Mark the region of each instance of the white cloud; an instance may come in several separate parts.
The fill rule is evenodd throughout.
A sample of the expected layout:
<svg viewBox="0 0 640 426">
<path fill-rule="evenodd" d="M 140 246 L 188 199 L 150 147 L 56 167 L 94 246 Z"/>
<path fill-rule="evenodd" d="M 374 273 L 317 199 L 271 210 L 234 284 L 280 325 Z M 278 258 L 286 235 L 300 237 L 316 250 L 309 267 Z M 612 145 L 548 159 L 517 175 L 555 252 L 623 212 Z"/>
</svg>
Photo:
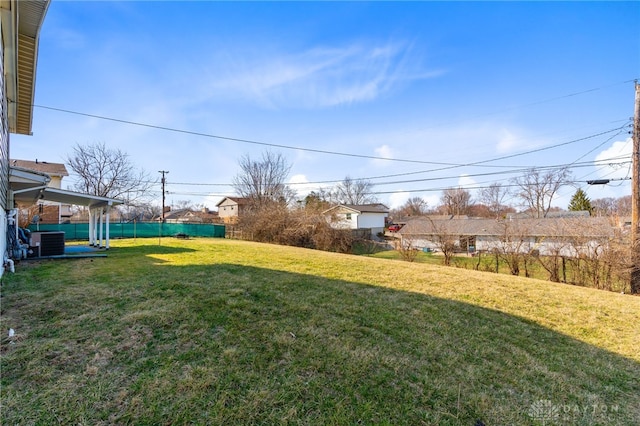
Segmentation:
<svg viewBox="0 0 640 426">
<path fill-rule="evenodd" d="M 299 199 L 306 197 L 311 191 L 317 190 L 317 185 L 311 184 L 307 178 L 305 174 L 297 174 L 292 176 L 289 180 L 289 184 L 293 190 L 297 193 Z"/>
<path fill-rule="evenodd" d="M 219 196 L 206 196 L 208 197 L 204 197 L 202 204 L 211 210 L 216 210 L 215 206 L 225 197 Z"/>
<path fill-rule="evenodd" d="M 387 206 L 391 209 L 398 208 L 405 204 L 407 200 L 415 196 L 419 196 L 426 202 L 429 209 L 435 208 L 436 206 L 440 204 L 440 193 L 431 193 L 419 195 L 414 194 L 410 191 L 399 190 L 399 191 L 393 193 L 388 196 Z"/>
<path fill-rule="evenodd" d="M 393 152 L 390 146 L 385 144 L 381 146 L 374 149 L 374 156 L 382 158 L 393 158 Z M 372 163 L 377 166 L 384 166 L 389 165 L 389 162 L 381 159 L 372 160 Z"/>
<path fill-rule="evenodd" d="M 600 177 L 610 179 L 623 179 L 630 176 L 631 172 L 632 141 L 629 137 L 626 141 L 615 141 L 611 146 L 598 154 L 595 159 L 598 166 L 597 170 Z"/>
<path fill-rule="evenodd" d="M 339 47 L 320 47 L 293 54 L 285 54 L 264 49 L 260 52 L 245 52 L 227 62 L 226 76 L 217 76 L 214 90 L 218 91 L 222 90 L 237 98 L 239 96 L 269 108 L 286 108 L 291 107 L 318 108 L 369 101 L 377 98 L 409 80 L 432 78 L 443 73 L 438 71 L 429 72 L 420 69 L 411 55 L 410 45 L 404 43 L 389 43 L 379 46 L 369 46 L 362 44 L 355 44 Z"/>
<path fill-rule="evenodd" d="M 503 153 L 508 152 L 514 149 L 517 145 L 517 139 L 515 135 L 510 131 L 506 129 L 502 129 L 500 138 L 497 143 L 496 148 L 498 153 Z"/>
<path fill-rule="evenodd" d="M 376 156 L 384 158 L 391 158 L 393 157 L 392 153 L 392 149 L 387 145 L 383 145 L 374 149 Z"/>
<path fill-rule="evenodd" d="M 459 177 L 458 182 L 458 186 L 462 188 L 471 187 L 476 185 L 477 183 L 474 179 L 469 176 L 465 174 L 464 174 Z"/>
<path fill-rule="evenodd" d="M 405 191 L 399 191 L 389 195 L 388 200 L 389 205 L 387 206 L 391 209 L 400 208 L 411 196 L 411 192 Z"/>
</svg>

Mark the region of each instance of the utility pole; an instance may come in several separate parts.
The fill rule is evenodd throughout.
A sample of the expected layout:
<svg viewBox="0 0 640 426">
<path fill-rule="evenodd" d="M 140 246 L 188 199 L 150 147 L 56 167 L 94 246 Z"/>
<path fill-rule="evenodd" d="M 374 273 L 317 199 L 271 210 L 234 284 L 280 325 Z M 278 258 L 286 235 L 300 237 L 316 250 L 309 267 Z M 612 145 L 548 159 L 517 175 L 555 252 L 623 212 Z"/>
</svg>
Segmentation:
<svg viewBox="0 0 640 426">
<path fill-rule="evenodd" d="M 632 207 L 631 234 L 632 264 L 630 285 L 632 294 L 640 294 L 640 192 L 640 96 L 640 84 L 637 80 L 635 83 L 635 104 L 634 119 L 632 135 L 633 141 L 632 164 L 633 171 L 632 174 Z"/>
<path fill-rule="evenodd" d="M 162 205 L 161 222 L 164 223 L 165 221 L 165 184 L 166 182 L 165 178 L 165 174 L 169 174 L 169 171 L 166 171 L 162 170 L 158 172 L 162 174 L 161 184 L 162 182 Z"/>
</svg>

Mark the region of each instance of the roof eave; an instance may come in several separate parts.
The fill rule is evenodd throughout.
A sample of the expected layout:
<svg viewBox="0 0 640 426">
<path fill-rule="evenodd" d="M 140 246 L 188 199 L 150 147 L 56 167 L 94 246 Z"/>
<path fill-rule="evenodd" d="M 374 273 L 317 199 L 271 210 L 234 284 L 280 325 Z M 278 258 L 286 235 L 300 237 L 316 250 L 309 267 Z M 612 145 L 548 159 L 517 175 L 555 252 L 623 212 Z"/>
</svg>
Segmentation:
<svg viewBox="0 0 640 426">
<path fill-rule="evenodd" d="M 35 92 L 36 71 L 38 51 L 39 35 L 50 0 L 26 0 L 18 1 L 0 0 L 0 7 L 2 22 L 2 35 L 4 40 L 5 58 L 4 65 L 6 77 L 6 91 L 9 108 L 8 114 L 9 124 L 9 132 L 28 135 L 32 134 L 33 105 Z"/>
</svg>

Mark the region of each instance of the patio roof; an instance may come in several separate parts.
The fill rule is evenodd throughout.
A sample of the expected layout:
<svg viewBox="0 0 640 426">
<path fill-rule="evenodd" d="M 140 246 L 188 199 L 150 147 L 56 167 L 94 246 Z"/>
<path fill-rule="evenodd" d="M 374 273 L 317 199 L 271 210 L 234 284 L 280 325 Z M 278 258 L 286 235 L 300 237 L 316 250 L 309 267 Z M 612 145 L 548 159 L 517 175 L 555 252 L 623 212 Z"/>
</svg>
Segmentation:
<svg viewBox="0 0 640 426">
<path fill-rule="evenodd" d="M 113 206 L 123 204 L 123 201 L 111 198 L 79 193 L 71 191 L 45 186 L 39 186 L 13 191 L 15 202 L 34 203 L 39 200 L 43 200 L 68 204 L 84 206 L 91 208 L 97 208 L 109 206 Z"/>
<path fill-rule="evenodd" d="M 10 166 L 10 188 L 12 192 L 14 201 L 26 204 L 34 204 L 41 200 L 73 205 L 88 206 L 90 209 L 123 204 L 123 201 L 111 198 L 75 192 L 47 186 L 50 179 L 48 175 L 42 172 L 34 171 L 15 166 Z"/>
<path fill-rule="evenodd" d="M 75 192 L 47 186 L 50 181 L 50 177 L 44 173 L 30 170 L 19 167 L 10 166 L 9 171 L 10 194 L 13 198 L 13 203 L 23 203 L 30 206 L 41 200 L 66 204 L 76 205 L 89 207 L 90 211 L 89 218 L 89 245 L 103 247 L 103 228 L 105 247 L 109 249 L 110 230 L 109 219 L 110 207 L 124 203 L 117 199 Z"/>
</svg>

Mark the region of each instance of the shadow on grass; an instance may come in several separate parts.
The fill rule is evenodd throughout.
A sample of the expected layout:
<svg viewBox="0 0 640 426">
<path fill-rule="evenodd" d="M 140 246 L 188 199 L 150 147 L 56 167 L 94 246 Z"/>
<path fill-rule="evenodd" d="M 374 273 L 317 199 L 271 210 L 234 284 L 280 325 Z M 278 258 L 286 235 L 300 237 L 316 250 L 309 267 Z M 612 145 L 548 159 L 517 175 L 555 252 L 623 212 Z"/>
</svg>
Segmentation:
<svg viewBox="0 0 640 426">
<path fill-rule="evenodd" d="M 110 249 L 109 253 L 125 256 L 133 256 L 159 254 L 178 254 L 182 253 L 197 252 L 194 249 L 186 247 L 178 247 L 170 245 L 164 245 L 157 243 L 153 244 L 144 244 L 133 246 L 134 247 L 121 246 Z"/>
<path fill-rule="evenodd" d="M 22 293 L 18 284 L 5 291 L 4 309 L 26 332 L 18 340 L 3 339 L 2 403 L 7 423 L 87 422 L 94 424 L 449 424 L 593 424 L 640 424 L 640 363 L 548 329 L 536 323 L 498 311 L 436 297 L 346 281 L 233 264 L 161 266 L 149 255 L 187 253 L 189 249 L 149 245 L 116 249 L 119 256 L 134 255 L 140 268 L 127 279 L 109 280 L 87 286 L 71 280 L 46 289 L 51 298 L 24 302 L 33 293 Z M 53 314 L 42 306 L 53 301 L 65 307 Z M 11 309 L 20 300 L 20 312 Z"/>
</svg>

